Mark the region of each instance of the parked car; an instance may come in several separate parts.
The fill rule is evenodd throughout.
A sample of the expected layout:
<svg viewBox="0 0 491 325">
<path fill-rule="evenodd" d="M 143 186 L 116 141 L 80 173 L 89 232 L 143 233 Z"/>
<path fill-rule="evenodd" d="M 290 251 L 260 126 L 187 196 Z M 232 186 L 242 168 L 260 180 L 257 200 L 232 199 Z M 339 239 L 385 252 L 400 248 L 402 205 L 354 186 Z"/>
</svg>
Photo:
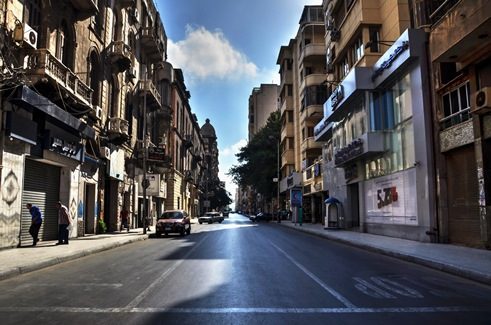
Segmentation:
<svg viewBox="0 0 491 325">
<path fill-rule="evenodd" d="M 253 222 L 267 221 L 268 222 L 272 220 L 272 215 L 271 213 L 263 212 L 257 213 L 259 214 L 249 216 L 249 219 Z"/>
<path fill-rule="evenodd" d="M 227 209 L 227 208 L 222 211 L 222 216 L 227 218 L 229 217 L 230 209 Z"/>
<path fill-rule="evenodd" d="M 191 233 L 191 224 L 189 215 L 183 210 L 170 210 L 162 212 L 162 215 L 158 217 L 156 227 L 156 236 L 159 237 L 163 234 L 167 235 L 170 233 L 178 233 L 183 236 L 183 235 Z"/>
<path fill-rule="evenodd" d="M 206 212 L 204 215 L 198 218 L 198 221 L 200 224 L 205 223 L 211 224 L 215 222 L 222 223 L 224 219 L 224 217 L 218 212 Z"/>
</svg>

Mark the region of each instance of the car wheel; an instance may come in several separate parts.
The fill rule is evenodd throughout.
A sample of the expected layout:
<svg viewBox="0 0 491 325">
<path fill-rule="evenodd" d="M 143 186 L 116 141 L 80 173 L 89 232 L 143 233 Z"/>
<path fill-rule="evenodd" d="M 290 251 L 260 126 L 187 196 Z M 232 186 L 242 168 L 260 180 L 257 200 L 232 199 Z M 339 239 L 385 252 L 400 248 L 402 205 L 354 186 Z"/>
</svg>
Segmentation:
<svg viewBox="0 0 491 325">
<path fill-rule="evenodd" d="M 207 223 L 211 224 L 214 222 L 210 221 Z"/>
<path fill-rule="evenodd" d="M 163 234 L 167 237 L 168 236 L 168 232 L 166 232 Z"/>
<path fill-rule="evenodd" d="M 160 232 L 156 232 L 155 235 L 157 237 L 161 237 L 161 233 Z"/>
<path fill-rule="evenodd" d="M 202 224 L 202 221 L 199 221 L 199 224 Z"/>
<path fill-rule="evenodd" d="M 220 220 L 219 223 L 221 224 L 223 221 L 224 220 Z"/>
</svg>

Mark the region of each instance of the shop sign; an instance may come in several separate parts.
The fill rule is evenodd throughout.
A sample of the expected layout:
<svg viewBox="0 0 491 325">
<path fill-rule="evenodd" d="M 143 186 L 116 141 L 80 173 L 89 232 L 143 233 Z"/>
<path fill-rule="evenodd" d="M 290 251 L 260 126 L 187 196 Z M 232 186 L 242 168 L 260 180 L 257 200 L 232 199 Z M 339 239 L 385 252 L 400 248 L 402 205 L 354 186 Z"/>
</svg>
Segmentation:
<svg viewBox="0 0 491 325">
<path fill-rule="evenodd" d="M 366 208 L 367 218 L 367 222 L 372 223 L 391 224 L 414 225 L 418 225 L 417 214 L 416 174 L 414 169 L 410 169 L 402 172 L 371 180 L 365 182 Z"/>
<path fill-rule="evenodd" d="M 380 67 L 377 68 L 372 75 L 372 81 L 374 81 L 386 70 L 391 67 L 392 63 L 405 51 L 409 48 L 409 41 L 403 41 L 401 45 L 395 48 L 394 50 L 386 60 L 381 63 Z"/>
<path fill-rule="evenodd" d="M 45 149 L 52 151 L 69 158 L 74 159 L 78 161 L 82 161 L 83 155 L 82 145 L 78 143 L 73 143 L 57 137 L 49 137 L 48 142 Z"/>
<path fill-rule="evenodd" d="M 147 160 L 152 161 L 165 161 L 166 157 L 164 148 L 154 147 L 149 147 L 148 150 Z"/>
<path fill-rule="evenodd" d="M 339 85 L 333 92 L 331 95 L 331 107 L 333 111 L 339 104 L 344 97 L 344 90 L 343 85 Z"/>
<path fill-rule="evenodd" d="M 346 146 L 337 151 L 334 156 L 335 164 L 339 165 L 345 162 L 363 154 L 363 140 L 361 139 L 356 139 Z"/>
</svg>

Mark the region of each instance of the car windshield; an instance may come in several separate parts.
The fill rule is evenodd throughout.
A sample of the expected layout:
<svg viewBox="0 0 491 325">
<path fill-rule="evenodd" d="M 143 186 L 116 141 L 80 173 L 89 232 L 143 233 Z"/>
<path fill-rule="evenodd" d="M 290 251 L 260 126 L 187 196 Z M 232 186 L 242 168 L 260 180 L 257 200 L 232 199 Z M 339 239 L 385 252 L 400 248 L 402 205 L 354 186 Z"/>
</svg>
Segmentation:
<svg viewBox="0 0 491 325">
<path fill-rule="evenodd" d="M 182 217 L 182 213 L 180 212 L 175 211 L 173 212 L 165 212 L 158 218 L 161 219 L 181 219 Z"/>
</svg>

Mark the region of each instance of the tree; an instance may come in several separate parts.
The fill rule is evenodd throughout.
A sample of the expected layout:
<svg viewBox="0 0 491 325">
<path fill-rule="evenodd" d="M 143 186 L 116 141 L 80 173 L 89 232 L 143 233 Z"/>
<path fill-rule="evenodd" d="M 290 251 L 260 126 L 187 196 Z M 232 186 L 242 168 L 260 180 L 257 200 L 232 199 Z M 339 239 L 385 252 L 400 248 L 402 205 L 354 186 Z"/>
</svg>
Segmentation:
<svg viewBox="0 0 491 325">
<path fill-rule="evenodd" d="M 231 167 L 228 174 L 232 176 L 234 183 L 241 187 L 252 186 L 255 191 L 267 199 L 271 199 L 274 195 L 276 189 L 276 185 L 273 181 L 277 174 L 277 146 L 280 140 L 281 124 L 280 115 L 280 111 L 275 111 L 269 117 L 265 126 L 256 133 L 245 147 L 242 147 L 236 155 L 238 159 L 239 165 L 235 165 Z"/>
</svg>

